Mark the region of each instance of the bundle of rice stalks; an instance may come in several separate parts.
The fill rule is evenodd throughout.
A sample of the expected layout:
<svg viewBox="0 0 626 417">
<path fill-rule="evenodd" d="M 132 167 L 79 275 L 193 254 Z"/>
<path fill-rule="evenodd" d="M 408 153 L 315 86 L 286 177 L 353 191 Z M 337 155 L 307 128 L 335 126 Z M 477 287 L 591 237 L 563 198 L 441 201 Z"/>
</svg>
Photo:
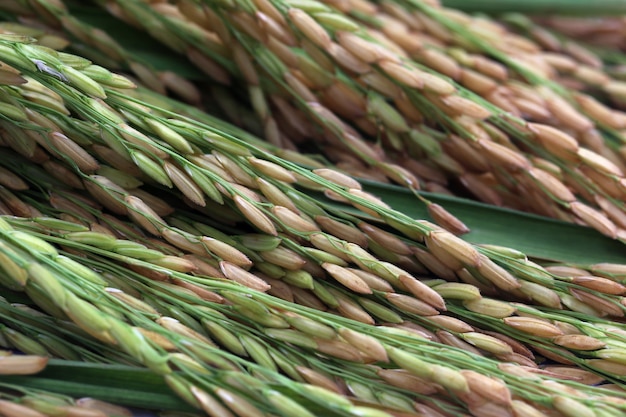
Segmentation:
<svg viewBox="0 0 626 417">
<path fill-rule="evenodd" d="M 425 3 L 397 2 L 282 3 L 260 2 L 249 4 L 144 3 L 136 1 L 103 4 L 117 17 L 142 28 L 174 50 L 183 54 L 218 83 L 232 84 L 237 80 L 245 82 L 252 106 L 270 143 L 289 148 L 314 141 L 339 168 L 354 175 L 393 181 L 410 188 L 459 193 L 461 187 L 483 201 L 590 225 L 610 237 L 618 238 L 625 223 L 622 207 L 623 161 L 620 152 L 624 113 L 606 106 L 587 93 L 598 91 L 619 100 L 622 83 L 603 71 L 600 60 L 574 42 L 555 39 L 541 26 L 530 30 L 536 42 L 509 31 L 501 24 Z M 63 29 L 133 69 L 144 82 L 162 91 L 177 84 L 178 79 L 169 74 L 157 77 L 106 40 L 100 40 L 99 31 L 80 22 L 60 3 L 32 2 L 33 11 L 46 10 L 46 23 Z M 181 87 L 182 94 L 192 101 L 199 100 L 194 89 Z"/>
<path fill-rule="evenodd" d="M 49 357 L 83 362 L 91 369 L 83 383 L 106 385 L 97 379 L 110 363 L 141 369 L 187 404 L 159 402 L 159 409 L 199 411 L 211 416 L 328 415 L 380 416 L 447 415 L 622 415 L 625 409 L 624 326 L 626 265 L 604 262 L 592 264 L 541 264 L 515 249 L 494 245 L 475 245 L 459 238 L 468 228 L 442 206 L 424 200 L 437 224 L 403 214 L 366 190 L 354 178 L 297 153 L 277 149 L 290 134 L 280 133 L 273 112 L 285 102 L 310 137 L 356 155 L 387 176 L 416 190 L 421 181 L 392 156 L 431 167 L 467 163 L 465 157 L 452 158 L 448 140 L 485 161 L 481 174 L 496 177 L 508 191 L 547 192 L 558 206 L 613 238 L 620 236 L 621 226 L 600 212 L 621 204 L 606 184 L 622 187 L 619 153 L 602 142 L 603 156 L 577 144 L 586 128 L 573 134 L 556 129 L 571 118 L 548 117 L 553 125 L 524 122 L 413 59 L 403 46 L 380 47 L 372 18 L 394 19 L 390 10 L 410 10 L 415 21 L 449 22 L 452 12 L 422 4 L 381 7 L 367 3 L 350 3 L 355 19 L 338 12 L 346 7 L 306 1 L 291 4 L 272 2 L 221 4 L 110 2 L 105 5 L 118 15 L 150 28 L 153 35 L 200 62 L 219 61 L 228 79 L 243 78 L 267 132 L 279 132 L 272 147 L 222 122 L 153 93 L 135 92 L 135 82 L 79 56 L 53 49 L 66 44 L 45 27 L 65 28 L 87 44 L 98 45 L 99 32 L 74 18 L 60 3 L 36 1 L 5 5 L 21 16 L 35 11 L 41 20 L 26 27 L 6 23 L 0 39 L 0 214 L 0 346 L 28 354 L 0 362 L 3 374 L 37 373 Z M 124 409 L 57 396 L 59 389 L 76 398 L 87 394 L 79 385 L 59 385 L 16 374 L 0 384 L 2 415 L 125 415 Z M 509 56 L 498 68 L 526 75 L 559 98 L 564 80 L 526 70 Z M 216 28 L 210 44 L 191 37 L 190 16 L 199 10 Z M 370 123 L 380 135 L 382 145 L 373 152 L 361 135 Z M 531 92 L 535 88 L 506 77 L 498 88 Z M 570 175 L 588 182 L 589 200 L 570 183 Z M 150 395 L 134 386 L 139 396 L 113 402 L 133 406 Z M 453 50 L 451 39 L 414 52 Z M 119 48 L 116 64 L 132 66 L 134 57 Z M 161 75 L 156 79 L 174 89 L 178 78 Z M 459 76 L 470 72 L 469 61 L 459 60 Z M 536 149 L 542 149 L 543 165 L 534 166 Z M 296 61 L 284 62 L 277 50 L 287 51 Z M 143 82 L 153 73 L 132 68 Z M 112 389 L 110 382 L 100 399 L 111 401 Z M 351 112 L 360 101 L 366 111 L 358 115 Z M 491 62 L 477 53 L 470 62 Z M 288 47 L 278 50 L 272 39 Z M 508 43 L 521 38 L 509 33 Z"/>
</svg>

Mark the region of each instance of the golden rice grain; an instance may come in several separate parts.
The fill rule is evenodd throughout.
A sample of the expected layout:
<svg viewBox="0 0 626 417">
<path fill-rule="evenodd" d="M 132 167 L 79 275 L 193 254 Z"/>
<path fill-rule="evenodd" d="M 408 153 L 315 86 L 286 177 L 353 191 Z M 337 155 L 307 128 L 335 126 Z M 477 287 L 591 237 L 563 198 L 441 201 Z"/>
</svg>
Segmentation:
<svg viewBox="0 0 626 417">
<path fill-rule="evenodd" d="M 539 142 L 549 151 L 556 156 L 569 161 L 577 162 L 578 158 L 577 153 L 579 148 L 578 143 L 573 137 L 562 131 L 547 125 L 535 123 L 528 123 L 527 126 L 530 131 L 534 134 Z"/>
<path fill-rule="evenodd" d="M 597 210 L 590 207 L 578 201 L 570 202 L 570 210 L 579 218 L 588 225 L 594 228 L 600 232 L 612 238 L 616 238 L 617 234 L 617 226 L 603 214 Z"/>
<path fill-rule="evenodd" d="M 266 292 L 271 288 L 265 281 L 251 273 L 232 263 L 225 261 L 220 261 L 219 265 L 221 270 L 225 277 L 257 291 Z"/>
<path fill-rule="evenodd" d="M 467 266 L 480 267 L 484 259 L 473 246 L 447 231 L 431 231 L 425 238 L 426 245 L 430 249 L 437 247 L 447 253 L 455 259 Z M 453 268 L 457 270 L 461 268 Z"/>
<path fill-rule="evenodd" d="M 458 236 L 458 235 L 467 234 L 470 230 L 462 221 L 448 211 L 442 206 L 438 204 L 434 203 L 427 203 L 427 207 L 429 214 L 437 224 L 445 229 L 450 232 Z"/>
<path fill-rule="evenodd" d="M 365 62 L 358 58 L 341 45 L 333 42 L 329 47 L 327 51 L 337 63 L 340 66 L 356 74 L 365 74 L 371 71 L 371 67 Z"/>
<path fill-rule="evenodd" d="M 588 276 L 582 275 L 584 276 L 574 276 L 572 279 L 572 283 L 600 292 L 607 294 L 623 295 L 626 290 L 625 286 L 619 283 L 609 279 L 596 276 L 586 275 Z"/>
<path fill-rule="evenodd" d="M 436 384 L 416 376 L 403 369 L 379 369 L 377 373 L 384 381 L 393 386 L 404 389 L 424 395 L 429 395 L 434 394 L 437 390 Z"/>
<path fill-rule="evenodd" d="M 8 356 L 0 356 L 0 374 L 5 375 L 28 375 L 38 373 L 46 367 L 49 358 L 43 356 L 27 355 L 10 355 Z"/>
<path fill-rule="evenodd" d="M 289 8 L 288 13 L 291 22 L 312 42 L 321 48 L 326 49 L 330 46 L 331 42 L 330 37 L 324 28 L 311 17 L 308 13 L 303 10 L 295 8 Z"/>
<path fill-rule="evenodd" d="M 509 326 L 527 333 L 541 337 L 553 338 L 554 337 L 563 335 L 563 332 L 557 327 L 551 324 L 533 317 L 506 317 L 502 321 Z"/>
<path fill-rule="evenodd" d="M 494 402 L 495 403 L 505 405 L 510 405 L 512 400 L 512 396 L 506 384 L 500 379 L 493 378 L 471 370 L 461 370 L 460 372 L 466 379 L 472 394 L 477 394 Z"/>
<path fill-rule="evenodd" d="M 464 301 L 463 305 L 469 310 L 481 314 L 497 318 L 503 318 L 511 316 L 517 310 L 510 303 L 490 298 L 478 298 Z"/>
<path fill-rule="evenodd" d="M 576 198 L 569 188 L 558 179 L 551 174 L 542 169 L 536 168 L 530 168 L 528 171 L 531 176 L 549 193 L 554 197 L 564 202 L 571 202 L 576 200 Z"/>
<path fill-rule="evenodd" d="M 280 206 L 275 206 L 270 210 L 287 229 L 292 229 L 298 232 L 307 233 L 320 231 L 319 227 L 316 224 L 286 207 Z"/>
<path fill-rule="evenodd" d="M 386 351 L 381 342 L 370 336 L 345 328 L 340 328 L 338 331 L 339 335 L 346 341 L 361 352 L 365 354 L 376 361 L 385 362 L 390 362 Z"/>
<path fill-rule="evenodd" d="M 129 217 L 147 231 L 156 236 L 161 236 L 161 231 L 166 225 L 165 221 L 148 205 L 140 198 L 133 196 L 127 196 L 124 200 L 128 205 L 128 213 Z"/>
<path fill-rule="evenodd" d="M 2 409 L 3 417 L 46 417 L 46 414 L 45 414 L 27 406 L 6 400 L 0 400 L 0 405 Z"/>
<path fill-rule="evenodd" d="M 445 264 L 432 254 L 427 251 L 416 247 L 412 248 L 415 258 L 421 263 L 430 271 L 436 276 L 444 279 L 450 281 L 455 281 L 456 279 L 455 270 L 451 268 Z"/>
<path fill-rule="evenodd" d="M 569 349 L 588 351 L 589 350 L 595 350 L 600 349 L 606 346 L 606 343 L 592 337 L 580 334 L 571 334 L 567 335 L 556 336 L 553 340 L 554 343 Z"/>
<path fill-rule="evenodd" d="M 624 306 L 616 300 L 613 300 L 608 297 L 603 297 L 584 291 L 572 288 L 571 287 L 570 293 L 577 299 L 603 313 L 616 317 L 622 317 L 625 315 L 624 310 Z"/>
<path fill-rule="evenodd" d="M 322 353 L 332 356 L 336 358 L 354 362 L 361 362 L 362 356 L 358 349 L 352 345 L 338 340 L 315 339 L 318 346 L 317 350 Z"/>
<path fill-rule="evenodd" d="M 341 266 L 325 262 L 321 266 L 335 279 L 340 283 L 355 292 L 362 294 L 371 294 L 372 291 L 368 284 L 357 275 L 349 270 Z"/>
<path fill-rule="evenodd" d="M 343 394 L 344 392 L 337 383 L 327 376 L 310 368 L 303 366 L 295 366 L 298 373 L 307 383 L 329 390 L 338 394 Z"/>
<path fill-rule="evenodd" d="M 282 191 L 277 186 L 262 178 L 258 177 L 257 179 L 258 187 L 261 193 L 266 197 L 268 201 L 277 206 L 283 206 L 295 213 L 300 213 L 300 212 L 292 200 Z"/>
<path fill-rule="evenodd" d="M 425 83 L 422 76 L 423 72 L 414 68 L 410 68 L 401 64 L 389 60 L 385 60 L 378 63 L 384 72 L 396 81 L 407 86 L 420 89 L 424 88 Z"/>
<path fill-rule="evenodd" d="M 272 221 L 259 209 L 251 202 L 239 195 L 234 195 L 233 200 L 241 213 L 254 225 L 264 232 L 277 237 L 277 231 Z"/>
</svg>

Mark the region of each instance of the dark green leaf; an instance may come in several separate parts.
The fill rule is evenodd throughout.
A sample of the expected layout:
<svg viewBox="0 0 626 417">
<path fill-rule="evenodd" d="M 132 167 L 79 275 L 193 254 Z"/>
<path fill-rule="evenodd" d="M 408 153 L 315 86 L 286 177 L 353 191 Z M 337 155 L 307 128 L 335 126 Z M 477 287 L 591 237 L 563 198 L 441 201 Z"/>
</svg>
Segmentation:
<svg viewBox="0 0 626 417">
<path fill-rule="evenodd" d="M 471 200 L 430 193 L 420 193 L 426 198 L 443 206 L 462 221 L 472 230 L 462 238 L 470 242 L 505 246 L 519 250 L 532 257 L 549 260 L 582 264 L 601 262 L 626 263 L 626 246 L 622 243 L 604 236 L 592 229 L 544 217 L 508 209 L 496 207 Z M 407 189 L 397 186 L 365 180 L 361 180 L 365 190 L 381 198 L 393 208 L 415 219 L 430 219 L 426 207 Z M 358 213 L 349 206 L 333 204 L 353 214 Z"/>
<path fill-rule="evenodd" d="M 622 14 L 626 13 L 626 2 L 621 0 L 524 0 L 442 0 L 444 6 L 470 12 L 481 12 L 495 14 L 517 12 L 529 14 L 550 14 L 573 15 L 591 16 L 612 15 Z"/>
<path fill-rule="evenodd" d="M 98 364 L 51 359 L 45 369 L 37 375 L 29 376 L 2 376 L 3 383 L 19 385 L 28 388 L 34 388 L 75 397 L 90 397 L 130 407 L 144 408 L 154 410 L 172 410 L 189 411 L 193 409 L 172 393 L 162 378 L 146 369 L 120 365 Z"/>
</svg>

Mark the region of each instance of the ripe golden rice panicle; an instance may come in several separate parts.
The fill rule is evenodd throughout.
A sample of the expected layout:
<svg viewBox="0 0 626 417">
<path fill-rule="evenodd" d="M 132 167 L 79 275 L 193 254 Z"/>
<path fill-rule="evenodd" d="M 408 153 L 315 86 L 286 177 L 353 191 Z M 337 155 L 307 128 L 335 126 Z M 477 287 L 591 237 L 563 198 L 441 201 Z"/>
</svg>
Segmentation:
<svg viewBox="0 0 626 417">
<path fill-rule="evenodd" d="M 397 62 L 398 58 L 392 53 L 386 50 L 380 45 L 365 39 L 359 35 L 346 31 L 340 31 L 335 33 L 336 38 L 339 44 L 349 52 L 362 61 L 369 64 L 378 62 L 384 60 L 391 62 Z"/>
<path fill-rule="evenodd" d="M 199 405 L 200 408 L 212 417 L 234 417 L 230 410 L 211 395 L 197 386 L 191 385 L 189 388 L 190 392 Z"/>
<path fill-rule="evenodd" d="M 348 298 L 337 292 L 329 290 L 331 295 L 335 298 L 337 304 L 336 308 L 339 313 L 344 316 L 353 320 L 359 321 L 359 322 L 373 325 L 375 321 L 360 305 Z"/>
<path fill-rule="evenodd" d="M 317 310 L 322 311 L 326 311 L 330 308 L 314 294 L 307 290 L 292 286 L 290 289 L 293 299 L 295 303 Z M 272 291 L 271 288 L 268 293 Z"/>
<path fill-rule="evenodd" d="M 267 37 L 273 37 L 287 46 L 292 47 L 297 46 L 297 40 L 296 38 L 287 25 L 280 23 L 269 15 L 259 11 L 255 13 L 256 18 L 257 18 L 261 31 L 265 32 Z M 250 83 L 255 85 L 258 84 L 258 80 L 254 83 Z M 249 80 L 251 78 L 245 77 Z"/>
<path fill-rule="evenodd" d="M 179 249 L 200 256 L 205 256 L 209 254 L 206 247 L 201 243 L 200 237 L 177 228 L 171 227 L 165 227 L 160 230 L 160 235 L 167 242 Z"/>
<path fill-rule="evenodd" d="M 592 372 L 577 367 L 553 365 L 544 367 L 543 370 L 549 372 L 550 375 L 558 379 L 571 380 L 587 385 L 598 385 L 607 379 Z"/>
<path fill-rule="evenodd" d="M 386 163 L 379 164 L 375 167 L 394 182 L 409 188 L 413 190 L 418 190 L 421 188 L 419 179 L 409 170 L 399 165 L 385 162 Z"/>
<path fill-rule="evenodd" d="M 564 277 L 587 276 L 592 274 L 588 270 L 570 266 L 564 265 L 551 265 L 544 267 L 546 271 L 557 276 Z"/>
<path fill-rule="evenodd" d="M 193 292 L 197 295 L 204 300 L 217 303 L 224 303 L 224 298 L 218 294 L 214 292 L 209 290 L 198 284 L 194 284 L 183 280 L 174 278 L 172 282 L 177 285 Z M 196 267 L 198 272 L 199 268 Z M 188 257 L 184 259 L 189 259 Z M 214 274 L 210 276 L 215 276 Z"/>
<path fill-rule="evenodd" d="M 576 198 L 569 188 L 558 179 L 551 174 L 542 169 L 536 168 L 530 168 L 528 171 L 531 176 L 554 197 L 565 202 L 571 202 L 576 200 Z"/>
<path fill-rule="evenodd" d="M 338 239 L 333 236 L 322 233 L 314 233 L 309 235 L 309 239 L 315 248 L 325 251 L 347 262 L 353 261 L 349 255 L 348 251 L 344 249 L 342 241 Z"/>
<path fill-rule="evenodd" d="M 289 271 L 297 271 L 303 268 L 307 261 L 307 260 L 294 251 L 281 246 L 277 247 L 267 251 L 257 252 L 265 261 Z M 281 278 L 285 279 L 284 274 Z M 292 276 L 292 280 L 296 278 Z M 290 283 L 295 284 L 291 280 Z M 270 271 L 266 271 L 267 274 Z"/>
<path fill-rule="evenodd" d="M 351 268 L 347 268 L 349 270 L 357 275 L 373 290 L 384 292 L 394 292 L 393 288 L 390 283 L 386 281 L 378 276 L 372 273 L 359 269 Z"/>
<path fill-rule="evenodd" d="M 246 268 L 252 266 L 252 261 L 242 252 L 229 244 L 213 238 L 202 236 L 201 241 L 209 250 L 225 260 L 238 266 Z"/>
</svg>

